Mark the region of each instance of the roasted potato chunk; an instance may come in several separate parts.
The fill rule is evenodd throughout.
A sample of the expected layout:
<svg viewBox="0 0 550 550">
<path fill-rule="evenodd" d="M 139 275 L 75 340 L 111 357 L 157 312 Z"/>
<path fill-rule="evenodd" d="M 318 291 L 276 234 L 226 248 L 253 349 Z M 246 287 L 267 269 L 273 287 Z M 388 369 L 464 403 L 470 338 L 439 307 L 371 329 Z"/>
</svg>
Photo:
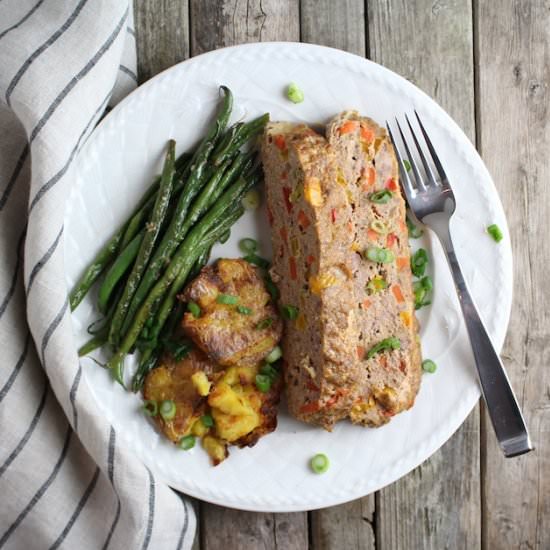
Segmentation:
<svg viewBox="0 0 550 550">
<path fill-rule="evenodd" d="M 192 379 L 193 375 L 199 372 L 210 380 L 215 380 L 219 373 L 219 367 L 211 361 L 199 350 L 192 350 L 184 359 L 178 362 L 172 361 L 167 358 L 162 365 L 154 369 L 148 374 L 144 383 L 143 395 L 145 399 L 155 401 L 159 404 L 165 400 L 172 400 L 176 405 L 176 415 L 171 421 L 164 421 L 160 415 L 155 416 L 154 420 L 167 437 L 174 442 L 178 442 L 182 437 L 190 433 L 195 423 L 205 412 L 207 408 L 207 398 L 199 394 Z"/>
<path fill-rule="evenodd" d="M 182 297 L 186 301 L 192 301 L 200 305 L 201 313 L 197 319 L 190 311 L 184 315 L 182 326 L 186 334 L 206 353 L 215 361 L 223 366 L 244 365 L 256 365 L 271 351 L 281 337 L 282 331 L 282 323 L 277 311 L 266 290 L 258 269 L 244 260 L 236 259 L 220 259 L 212 266 L 205 267 L 198 276 L 188 285 Z M 265 328 L 258 328 L 259 323 L 267 319 L 271 319 L 270 323 L 263 323 Z"/>
</svg>

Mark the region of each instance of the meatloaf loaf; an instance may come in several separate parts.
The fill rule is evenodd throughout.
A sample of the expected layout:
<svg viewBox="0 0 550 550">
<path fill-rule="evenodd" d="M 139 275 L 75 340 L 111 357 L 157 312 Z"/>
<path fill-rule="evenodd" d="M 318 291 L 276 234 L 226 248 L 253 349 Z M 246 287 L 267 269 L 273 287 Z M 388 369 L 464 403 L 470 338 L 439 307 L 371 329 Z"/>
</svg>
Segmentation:
<svg viewBox="0 0 550 550">
<path fill-rule="evenodd" d="M 405 204 L 398 183 L 398 170 L 393 148 L 386 131 L 370 119 L 360 116 L 356 111 L 347 111 L 335 117 L 327 126 L 327 137 L 336 157 L 340 172 L 350 193 L 354 220 L 351 257 L 355 298 L 354 308 L 359 330 L 357 352 L 360 363 L 360 382 L 357 402 L 351 408 L 349 416 L 353 422 L 371 426 L 383 425 L 394 415 L 412 406 L 419 388 L 421 373 L 421 358 L 414 307 Z M 378 353 L 368 353 L 374 346 L 388 340 L 398 344 Z"/>
<path fill-rule="evenodd" d="M 344 186 L 338 180 L 335 157 L 325 138 L 306 126 L 287 123 L 270 123 L 266 129 L 262 145 L 262 157 L 265 174 L 269 220 L 272 227 L 273 262 L 271 274 L 280 291 L 280 304 L 287 318 L 283 341 L 283 352 L 289 410 L 297 419 L 320 425 L 329 430 L 340 419 L 347 417 L 355 401 L 358 373 L 356 351 L 358 338 L 351 257 L 349 253 L 355 232 L 350 203 Z"/>
</svg>

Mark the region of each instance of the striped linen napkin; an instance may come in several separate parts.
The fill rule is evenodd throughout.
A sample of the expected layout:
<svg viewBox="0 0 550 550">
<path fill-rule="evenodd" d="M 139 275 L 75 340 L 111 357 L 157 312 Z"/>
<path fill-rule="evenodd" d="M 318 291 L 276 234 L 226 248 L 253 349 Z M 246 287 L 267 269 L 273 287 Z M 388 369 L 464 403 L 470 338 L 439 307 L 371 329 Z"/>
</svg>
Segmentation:
<svg viewBox="0 0 550 550">
<path fill-rule="evenodd" d="M 132 12 L 127 0 L 1 0 L 0 5 L 0 451 L 0 549 L 76 548 L 80 549 L 121 548 L 128 549 L 191 548 L 195 527 L 195 515 L 189 502 L 161 482 L 120 443 L 117 432 L 99 414 L 87 385 L 81 382 L 81 370 L 73 341 L 64 274 L 63 227 L 65 201 L 73 180 L 72 171 L 80 149 L 109 104 L 116 102 L 135 87 L 135 49 Z"/>
</svg>

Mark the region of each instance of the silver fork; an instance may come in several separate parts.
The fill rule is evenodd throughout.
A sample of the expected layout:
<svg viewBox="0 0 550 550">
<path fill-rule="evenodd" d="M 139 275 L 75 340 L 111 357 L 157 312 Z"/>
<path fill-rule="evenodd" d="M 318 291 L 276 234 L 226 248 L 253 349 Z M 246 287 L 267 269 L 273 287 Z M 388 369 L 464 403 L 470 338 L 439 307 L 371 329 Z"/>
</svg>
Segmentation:
<svg viewBox="0 0 550 550">
<path fill-rule="evenodd" d="M 483 394 L 497 439 L 506 458 L 526 453 L 533 449 L 525 422 L 502 362 L 491 341 L 468 290 L 455 253 L 448 225 L 456 207 L 456 202 L 450 183 L 431 141 L 416 111 L 416 118 L 436 173 L 433 170 L 407 115 L 405 117 L 414 145 L 414 149 L 421 161 L 425 175 L 420 170 L 414 154 L 411 155 L 412 143 L 408 142 L 397 119 L 396 123 L 412 172 L 412 178 L 405 168 L 402 156 L 388 122 L 386 125 L 395 149 L 401 174 L 401 183 L 411 210 L 418 220 L 426 225 L 436 233 L 445 251 L 455 285 L 468 333 Z"/>
</svg>

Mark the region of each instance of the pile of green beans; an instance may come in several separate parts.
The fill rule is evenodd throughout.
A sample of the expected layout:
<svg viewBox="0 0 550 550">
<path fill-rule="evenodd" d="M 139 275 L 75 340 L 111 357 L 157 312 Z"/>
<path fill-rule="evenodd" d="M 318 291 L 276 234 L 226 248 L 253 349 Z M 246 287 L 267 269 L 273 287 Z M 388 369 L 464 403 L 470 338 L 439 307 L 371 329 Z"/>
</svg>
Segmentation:
<svg viewBox="0 0 550 550">
<path fill-rule="evenodd" d="M 133 391 L 139 391 L 147 373 L 155 366 L 162 351 L 162 343 L 170 338 L 182 315 L 182 307 L 176 297 L 191 278 L 195 277 L 207 262 L 213 245 L 228 238 L 231 226 L 243 215 L 242 196 L 261 179 L 255 148 L 247 152 L 241 151 L 241 147 L 248 143 L 262 131 L 269 118 L 266 114 L 246 123 L 239 122 L 227 129 L 233 106 L 233 95 L 227 87 L 221 86 L 223 97 L 218 114 L 207 129 L 206 134 L 192 154 L 185 153 L 176 159 L 174 140 L 169 140 L 162 172 L 149 187 L 130 216 L 98 253 L 76 284 L 69 296 L 71 311 L 76 308 L 96 282 L 100 282 L 97 305 L 104 317 L 101 328 L 78 350 L 81 357 L 108 343 L 113 353 L 107 365 L 116 381 L 123 384 L 124 357 L 136 349 L 140 351 L 139 367 L 132 384 Z"/>
</svg>

